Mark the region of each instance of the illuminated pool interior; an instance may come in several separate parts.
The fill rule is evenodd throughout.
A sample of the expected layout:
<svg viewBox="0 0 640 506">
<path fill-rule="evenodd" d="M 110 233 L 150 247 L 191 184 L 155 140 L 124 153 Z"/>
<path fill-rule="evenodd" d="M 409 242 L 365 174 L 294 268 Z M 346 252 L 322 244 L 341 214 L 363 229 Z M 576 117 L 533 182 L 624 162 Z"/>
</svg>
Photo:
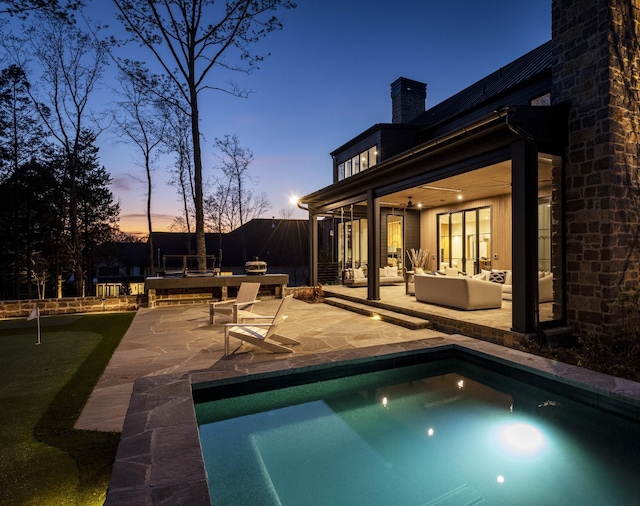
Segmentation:
<svg viewBox="0 0 640 506">
<path fill-rule="evenodd" d="M 212 504 L 301 505 L 381 505 L 566 504 L 640 504 L 640 423 L 603 412 L 577 401 L 586 395 L 521 372 L 511 379 L 502 374 L 510 368 L 489 366 L 455 358 L 445 358 L 424 363 L 388 369 L 313 382 L 309 373 L 294 386 L 246 394 L 253 389 L 267 387 L 259 381 L 215 392 L 194 390 L 195 405 Z"/>
</svg>

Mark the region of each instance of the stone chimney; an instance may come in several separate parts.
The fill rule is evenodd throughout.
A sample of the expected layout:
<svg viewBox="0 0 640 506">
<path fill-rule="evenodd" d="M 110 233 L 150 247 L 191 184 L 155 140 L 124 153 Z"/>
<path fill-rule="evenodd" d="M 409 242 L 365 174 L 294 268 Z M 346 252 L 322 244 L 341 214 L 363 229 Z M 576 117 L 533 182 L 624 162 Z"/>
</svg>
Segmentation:
<svg viewBox="0 0 640 506">
<path fill-rule="evenodd" d="M 392 112 L 392 123 L 409 123 L 425 110 L 426 92 L 426 84 L 405 78 L 401 77 L 391 84 Z"/>
<path fill-rule="evenodd" d="M 640 0 L 552 0 L 553 75 L 552 104 L 570 104 L 569 128 L 565 170 L 566 215 L 567 319 L 579 332 L 607 336 L 624 323 L 609 304 L 618 294 L 621 285 L 637 286 L 640 279 L 640 105 Z"/>
</svg>

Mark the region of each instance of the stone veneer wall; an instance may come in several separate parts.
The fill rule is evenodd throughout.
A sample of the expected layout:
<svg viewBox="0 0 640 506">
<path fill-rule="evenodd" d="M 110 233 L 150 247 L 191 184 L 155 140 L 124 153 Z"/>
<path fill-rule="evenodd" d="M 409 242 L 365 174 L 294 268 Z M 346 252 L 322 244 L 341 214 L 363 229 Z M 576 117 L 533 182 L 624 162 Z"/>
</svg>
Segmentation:
<svg viewBox="0 0 640 506">
<path fill-rule="evenodd" d="M 23 317 L 27 317 L 33 310 L 36 306 L 40 308 L 40 315 L 53 315 L 79 313 L 101 312 L 110 311 L 129 311 L 138 309 L 141 302 L 142 296 L 138 295 L 133 296 L 109 297 L 104 299 L 96 297 L 50 299 L 34 300 L 33 299 L 0 301 L 0 319 Z"/>
<path fill-rule="evenodd" d="M 623 284 L 637 285 L 639 274 L 638 242 L 640 219 L 640 183 L 638 172 L 639 101 L 638 72 L 640 72 L 639 29 L 638 25 L 640 0 L 552 0 L 553 72 L 552 103 L 570 103 L 568 151 L 566 155 L 566 252 L 567 320 L 580 331 L 604 335 L 622 323 L 608 305 Z"/>
</svg>

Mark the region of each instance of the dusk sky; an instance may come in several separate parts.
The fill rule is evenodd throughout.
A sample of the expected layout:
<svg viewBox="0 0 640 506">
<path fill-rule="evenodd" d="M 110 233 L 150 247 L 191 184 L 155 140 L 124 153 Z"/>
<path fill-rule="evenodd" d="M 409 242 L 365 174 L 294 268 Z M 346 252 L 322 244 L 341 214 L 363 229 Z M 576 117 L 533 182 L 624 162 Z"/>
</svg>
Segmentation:
<svg viewBox="0 0 640 506">
<path fill-rule="evenodd" d="M 226 134 L 237 135 L 242 146 L 251 149 L 255 157 L 250 172 L 260 180 L 255 189 L 266 192 L 273 206 L 262 217 L 280 216 L 280 209 L 291 208 L 290 196 L 308 194 L 331 183 L 332 171 L 330 152 L 374 124 L 391 122 L 390 84 L 400 76 L 427 83 L 427 109 L 550 39 L 551 35 L 551 0 L 438 1 L 432 0 L 376 0 L 356 2 L 329 0 L 299 0 L 297 9 L 280 11 L 285 28 L 265 38 L 257 49 L 271 54 L 252 75 L 236 74 L 233 79 L 254 92 L 248 99 L 239 99 L 217 91 L 203 92 L 201 105 L 205 178 L 213 175 L 213 141 Z M 112 189 L 121 206 L 121 230 L 134 233 L 146 233 L 145 186 L 131 175 L 144 179 L 144 173 L 124 146 L 115 142 L 114 134 L 105 131 L 99 139 L 101 161 L 113 177 Z M 164 231 L 181 211 L 176 188 L 166 185 L 168 173 L 161 168 L 155 172 L 152 205 L 154 230 Z M 105 20 L 112 9 L 110 2 L 95 2 L 90 14 Z M 306 218 L 307 214 L 297 208 L 293 218 Z M 140 52 L 139 59 L 150 58 L 149 54 Z M 163 168 L 172 163 L 169 159 L 162 162 Z"/>
</svg>

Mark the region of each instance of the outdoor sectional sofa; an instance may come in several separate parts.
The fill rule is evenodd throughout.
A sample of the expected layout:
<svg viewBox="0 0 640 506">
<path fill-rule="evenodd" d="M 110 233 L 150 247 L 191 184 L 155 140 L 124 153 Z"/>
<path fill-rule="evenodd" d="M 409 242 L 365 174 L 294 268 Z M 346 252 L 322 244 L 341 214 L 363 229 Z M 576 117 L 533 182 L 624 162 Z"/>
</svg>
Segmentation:
<svg viewBox="0 0 640 506">
<path fill-rule="evenodd" d="M 367 278 L 362 268 L 356 268 L 354 269 L 345 269 L 343 276 L 343 284 L 352 287 L 356 287 L 367 286 Z M 397 267 L 383 267 L 379 269 L 380 285 L 390 285 L 398 283 L 404 283 L 404 278 Z"/>
<path fill-rule="evenodd" d="M 417 301 L 465 310 L 488 309 L 500 308 L 502 304 L 502 284 L 466 277 L 445 276 L 426 274 L 414 276 L 415 288 L 415 296 Z"/>
<path fill-rule="evenodd" d="M 474 278 L 487 281 L 498 282 L 502 287 L 502 298 L 505 300 L 512 300 L 512 272 L 509 270 L 504 270 L 490 271 L 482 270 L 480 274 L 474 276 Z M 553 301 L 553 276 L 551 272 L 547 272 L 539 271 L 538 276 L 539 280 L 538 295 L 539 303 L 549 302 Z"/>
</svg>

